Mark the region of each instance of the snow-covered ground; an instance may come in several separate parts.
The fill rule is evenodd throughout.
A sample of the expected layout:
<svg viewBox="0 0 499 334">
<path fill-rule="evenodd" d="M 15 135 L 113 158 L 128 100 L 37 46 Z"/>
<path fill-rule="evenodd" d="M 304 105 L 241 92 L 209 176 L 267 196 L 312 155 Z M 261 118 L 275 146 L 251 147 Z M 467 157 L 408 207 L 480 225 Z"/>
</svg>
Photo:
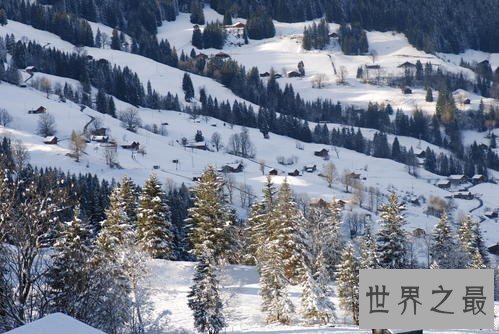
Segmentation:
<svg viewBox="0 0 499 334">
<path fill-rule="evenodd" d="M 61 313 L 55 313 L 46 316 L 40 319 L 17 328 L 4 334 L 64 334 L 68 333 L 75 334 L 103 334 L 105 333 L 87 325 L 73 318 Z"/>
<path fill-rule="evenodd" d="M 302 334 L 309 333 L 370 333 L 370 331 L 360 330 L 356 327 L 351 325 L 351 319 L 340 310 L 338 300 L 334 293 L 335 287 L 331 286 L 333 293 L 331 299 L 336 306 L 337 316 L 337 323 L 333 326 L 308 326 L 300 320 L 300 307 L 301 287 L 295 286 L 289 290 L 291 299 L 296 308 L 296 313 L 290 326 L 272 325 L 267 325 L 260 311 L 259 277 L 254 267 L 246 266 L 229 266 L 220 273 L 225 314 L 228 321 L 227 333 L 298 333 Z M 149 265 L 151 272 L 146 284 L 151 292 L 155 315 L 167 310 L 171 313 L 169 316 L 170 330 L 182 328 L 188 330 L 193 330 L 192 312 L 187 305 L 187 294 L 192 284 L 192 278 L 195 264 L 188 262 L 172 262 L 161 260 L 154 260 Z M 441 330 L 437 331 L 425 331 L 425 333 L 474 333 L 475 331 L 456 330 Z M 491 330 L 482 330 L 475 333 L 490 333 L 497 332 Z M 495 312 L 499 317 L 499 303 L 496 301 Z M 495 321 L 496 330 L 499 330 L 499 320 L 497 317 Z"/>
</svg>

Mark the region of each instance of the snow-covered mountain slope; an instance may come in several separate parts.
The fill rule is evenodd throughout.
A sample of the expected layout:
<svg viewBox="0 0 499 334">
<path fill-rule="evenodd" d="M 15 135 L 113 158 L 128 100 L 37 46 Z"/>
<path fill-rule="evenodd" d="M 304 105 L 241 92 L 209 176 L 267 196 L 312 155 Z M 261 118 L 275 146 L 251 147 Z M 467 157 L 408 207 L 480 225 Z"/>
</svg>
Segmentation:
<svg viewBox="0 0 499 334">
<path fill-rule="evenodd" d="M 32 163 L 38 166 L 56 166 L 65 171 L 95 173 L 104 178 L 119 178 L 128 174 L 141 184 L 152 171 L 164 182 L 169 182 L 193 184 L 193 177 L 199 176 L 209 163 L 219 168 L 226 164 L 240 161 L 245 165 L 244 172 L 231 174 L 238 184 L 251 187 L 253 193 L 258 195 L 265 179 L 260 170 L 259 161 L 265 161 L 265 174 L 273 167 L 280 172 L 273 180 L 278 184 L 287 177 L 295 192 L 310 198 L 321 198 L 330 199 L 334 197 L 349 200 L 353 194 L 347 192 L 338 180 L 333 188 L 328 188 L 324 179 L 318 175 L 326 163 L 321 157 L 314 156 L 314 151 L 322 149 L 325 145 L 302 143 L 296 146 L 296 140 L 272 134 L 270 139 L 264 139 L 258 129 L 248 129 L 250 137 L 256 149 L 256 156 L 252 159 L 245 159 L 226 153 L 223 148 L 217 153 L 209 141 L 213 133 L 218 132 L 224 145 L 228 142 L 230 136 L 241 131 L 241 127 L 230 125 L 216 119 L 204 118 L 192 119 L 188 114 L 172 111 L 159 111 L 140 108 L 139 113 L 144 125 L 163 124 L 168 136 L 161 136 L 142 129 L 135 133 L 125 130 L 117 119 L 99 113 L 89 108 L 80 111 L 80 106 L 68 101 L 63 104 L 54 94 L 47 98 L 45 94 L 30 88 L 20 88 L 3 82 L 0 86 L 0 101 L 14 118 L 8 129 L 0 126 L 0 135 L 22 140 L 30 151 Z M 431 196 L 445 197 L 451 194 L 447 191 L 436 187 L 435 183 L 443 178 L 420 169 L 418 178 L 409 175 L 405 165 L 386 159 L 376 158 L 345 149 L 325 147 L 331 151 L 331 160 L 336 166 L 339 175 L 348 170 L 361 174 L 365 195 L 370 187 L 379 189 L 382 195 L 394 190 L 407 198 L 423 196 L 427 199 Z M 69 137 L 72 130 L 82 131 L 92 118 L 100 118 L 104 127 L 109 128 L 110 136 L 116 140 L 118 145 L 117 160 L 122 169 L 111 169 L 106 164 L 104 156 L 105 147 L 95 142 L 89 143 L 81 162 L 77 163 L 66 155 L 69 151 Z M 60 140 L 58 145 L 43 145 L 43 139 L 36 135 L 38 115 L 28 114 L 28 110 L 35 109 L 42 105 L 56 118 L 57 134 Z M 436 222 L 436 218 L 425 215 L 426 204 L 421 206 L 409 205 L 407 230 L 417 228 L 430 229 Z M 497 207 L 496 195 L 499 191 L 499 186 L 494 184 L 478 186 L 483 204 L 474 214 L 481 215 L 489 208 Z M 201 130 L 212 152 L 186 148 L 181 145 L 182 137 L 192 141 L 197 130 Z M 499 231 L 496 220 L 486 220 L 483 225 L 489 245 L 499 239 Z M 146 151 L 146 155 L 134 154 L 119 145 L 138 141 Z M 459 211 L 468 211 L 478 206 L 478 201 L 455 199 Z M 317 165 L 318 172 L 312 173 L 303 172 L 302 176 L 287 176 L 294 169 L 302 170 L 305 165 Z M 401 145 L 427 148 L 414 138 L 400 137 Z M 278 156 L 295 159 L 295 164 L 286 167 L 277 163 Z M 61 83 L 67 80 L 70 84 L 79 85 L 73 80 L 49 76 L 51 81 Z M 116 99 L 117 110 L 124 110 L 131 106 Z M 364 129 L 366 137 L 370 137 L 375 131 Z M 38 73 L 39 78 L 45 74 Z M 394 137 L 390 136 L 390 144 Z"/>
<path fill-rule="evenodd" d="M 389 103 L 394 107 L 413 112 L 417 107 L 432 114 L 435 109 L 435 102 L 426 102 L 424 89 L 413 89 L 413 94 L 404 95 L 399 88 L 363 83 L 356 79 L 357 68 L 375 63 L 381 66 L 380 76 L 402 75 L 405 71 L 397 66 L 403 63 L 420 61 L 424 64 L 430 62 L 435 68 L 440 67 L 444 72 L 461 73 L 470 80 L 474 79 L 474 73 L 470 70 L 459 66 L 459 62 L 446 60 L 452 59 L 451 55 L 445 54 L 434 55 L 418 50 L 410 44 L 404 34 L 393 32 L 367 32 L 370 52 L 376 54 L 374 60 L 370 55 L 356 56 L 344 55 L 339 47 L 337 40 L 333 39 L 328 49 L 307 51 L 302 48 L 301 43 L 304 28 L 313 22 L 285 23 L 274 21 L 276 32 L 275 37 L 257 41 L 251 39 L 249 44 L 240 46 L 226 45 L 223 50 L 248 69 L 254 66 L 258 68 L 260 73 L 268 72 L 272 68 L 285 77 L 278 80 L 281 85 L 292 84 L 296 92 L 306 99 L 327 98 L 340 101 L 345 105 L 366 106 L 368 102 Z M 175 22 L 164 21 L 162 26 L 158 29 L 158 39 L 166 38 L 179 50 L 189 53 L 192 48 L 191 42 L 193 26 L 187 13 L 180 13 Z M 296 70 L 299 60 L 304 62 L 306 74 L 305 78 L 286 78 L 286 72 Z M 321 89 L 312 88 L 313 79 L 320 74 L 326 75 L 327 86 Z M 207 6 L 205 10 L 206 22 L 222 20 L 222 16 Z M 347 85 L 337 85 L 341 66 L 346 69 Z M 482 97 L 469 93 L 471 103 L 468 107 L 476 108 Z M 480 61 L 487 58 L 489 54 L 469 52 L 474 55 L 473 59 Z M 210 55 L 219 51 L 215 49 L 197 50 Z M 492 99 L 484 99 L 485 104 L 498 104 Z M 330 24 L 331 32 L 339 28 L 338 24 Z M 245 22 L 245 19 L 234 19 L 233 22 Z"/>
<path fill-rule="evenodd" d="M 127 66 L 133 71 L 137 73 L 144 85 L 150 80 L 152 88 L 162 94 L 170 92 L 179 96 L 181 101 L 183 101 L 182 79 L 185 71 L 183 71 L 139 55 L 117 50 L 85 47 L 79 48 L 79 52 L 84 52 L 96 59 L 107 59 L 110 63 L 123 67 Z M 0 26 L 0 35 L 13 34 L 16 39 L 25 40 L 31 40 L 48 47 L 52 47 L 62 51 L 72 53 L 77 51 L 74 45 L 61 39 L 59 36 L 49 32 L 36 29 L 31 26 L 10 20 L 6 26 Z M 254 105 L 234 95 L 231 91 L 215 81 L 206 77 L 195 75 L 191 75 L 192 82 L 197 96 L 200 88 L 205 88 L 207 93 L 217 97 L 219 101 L 243 101 L 250 105 Z M 101 28 L 103 24 L 93 26 L 96 32 L 97 27 Z"/>
</svg>

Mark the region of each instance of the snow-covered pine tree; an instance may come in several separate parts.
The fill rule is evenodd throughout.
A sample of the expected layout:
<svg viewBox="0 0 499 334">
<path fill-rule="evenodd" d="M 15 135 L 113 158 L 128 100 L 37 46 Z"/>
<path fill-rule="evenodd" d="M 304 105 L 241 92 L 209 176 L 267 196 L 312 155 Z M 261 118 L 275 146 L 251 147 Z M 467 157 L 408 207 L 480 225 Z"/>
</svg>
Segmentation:
<svg viewBox="0 0 499 334">
<path fill-rule="evenodd" d="M 105 211 L 106 219 L 101 224 L 101 229 L 97 238 L 96 242 L 102 251 L 112 253 L 114 248 L 124 244 L 134 242 L 134 230 L 126 211 L 126 206 L 122 196 L 122 192 L 120 187 L 115 187 L 110 194 L 109 202 L 109 208 Z"/>
<path fill-rule="evenodd" d="M 229 206 L 226 199 L 223 188 L 223 182 L 217 175 L 214 166 L 208 166 L 200 178 L 194 193 L 195 195 L 194 206 L 188 210 L 190 217 L 186 220 L 191 226 L 189 238 L 193 246 L 192 253 L 196 256 L 200 256 L 208 253 L 213 256 L 217 265 L 225 260 L 230 261 L 234 258 L 234 252 L 237 247 L 237 243 L 235 239 L 235 217 L 233 211 Z"/>
<path fill-rule="evenodd" d="M 157 177 L 153 174 L 148 179 L 143 186 L 142 193 L 139 200 L 139 206 L 137 210 L 137 240 L 141 247 L 154 258 L 171 259 L 173 246 L 173 239 L 169 208 L 165 201 L 165 194 Z"/>
<path fill-rule="evenodd" d="M 479 220 L 476 220 L 473 224 L 472 228 L 473 234 L 473 238 L 472 245 L 474 249 L 480 253 L 482 259 L 485 266 L 486 267 L 490 264 L 490 260 L 488 255 L 489 253 L 484 241 L 481 229 Z"/>
<path fill-rule="evenodd" d="M 359 319 L 358 320 L 359 312 L 359 264 L 354 252 L 353 246 L 350 243 L 343 252 L 341 262 L 338 266 L 338 270 L 336 278 L 337 284 L 337 293 L 341 308 L 352 316 L 353 323 L 358 325 Z"/>
<path fill-rule="evenodd" d="M 271 240 L 274 218 L 276 213 L 275 209 L 276 203 L 276 190 L 270 176 L 268 175 L 266 183 L 263 189 L 263 199 L 259 202 L 254 203 L 249 214 L 247 231 L 249 235 L 250 243 L 249 251 L 254 258 L 257 264 L 263 261 L 264 254 L 263 249 L 264 245 Z"/>
<path fill-rule="evenodd" d="M 467 214 L 466 218 L 462 221 L 459 227 L 458 232 L 458 237 L 460 244 L 461 248 L 465 254 L 466 262 L 470 264 L 474 254 L 474 249 L 473 245 L 474 241 L 473 225 L 470 214 Z"/>
<path fill-rule="evenodd" d="M 49 308 L 50 312 L 63 312 L 82 321 L 88 321 L 91 317 L 93 310 L 90 295 L 90 286 L 91 274 L 88 262 L 91 252 L 89 241 L 90 233 L 79 218 L 79 209 L 75 208 L 73 219 L 69 222 L 61 224 L 56 241 L 53 247 L 52 264 L 47 274 L 47 283 L 49 287 Z"/>
<path fill-rule="evenodd" d="M 361 239 L 362 241 L 360 249 L 360 269 L 375 269 L 379 268 L 379 261 L 378 256 L 376 250 L 376 241 L 373 235 L 370 227 L 368 226 L 366 229 L 365 235 Z"/>
<path fill-rule="evenodd" d="M 285 179 L 280 188 L 278 194 L 278 199 L 276 207 L 276 213 L 274 223 L 275 234 L 271 237 L 279 246 L 276 250 L 280 253 L 274 255 L 281 259 L 285 274 L 288 279 L 292 283 L 298 283 L 302 281 L 304 277 L 305 258 L 309 256 L 307 253 L 307 244 L 309 238 L 304 228 L 305 223 L 305 219 L 302 212 L 298 209 L 293 197 L 292 191 L 286 179 Z"/>
<path fill-rule="evenodd" d="M 389 269 L 401 269 L 407 267 L 407 238 L 406 233 L 402 227 L 405 223 L 405 218 L 403 212 L 405 210 L 405 206 L 399 202 L 398 197 L 395 193 L 392 193 L 387 204 L 383 205 L 380 209 L 380 228 L 377 235 L 377 252 L 381 267 Z"/>
<path fill-rule="evenodd" d="M 294 307 L 289 297 L 287 287 L 288 281 L 285 274 L 281 259 L 275 256 L 281 246 L 276 240 L 272 240 L 263 247 L 266 254 L 259 265 L 260 275 L 260 295 L 262 299 L 262 310 L 265 314 L 267 323 L 276 323 L 289 324 L 291 320 L 291 316 L 294 312 Z"/>
<path fill-rule="evenodd" d="M 344 244 L 341 233 L 341 208 L 338 202 L 334 199 L 329 205 L 324 219 L 319 223 L 319 227 L 317 231 L 319 235 L 321 248 L 323 253 L 326 267 L 330 277 L 333 277 L 336 267 L 340 262 L 342 251 L 344 247 Z"/>
<path fill-rule="evenodd" d="M 223 313 L 223 307 L 218 288 L 219 283 L 215 272 L 216 266 L 212 263 L 208 257 L 203 256 L 199 256 L 199 261 L 196 265 L 193 279 L 194 283 L 188 295 L 188 305 L 193 312 L 194 318 L 194 324 L 196 328 L 200 333 L 217 334 L 227 325 Z"/>
<path fill-rule="evenodd" d="M 430 252 L 432 256 L 433 262 L 439 268 L 443 269 L 447 269 L 456 268 L 455 257 L 454 257 L 456 250 L 456 244 L 454 238 L 452 234 L 450 225 L 448 221 L 448 217 L 446 211 L 444 210 L 439 221 L 435 226 L 433 231 L 431 247 L 430 248 Z"/>
<path fill-rule="evenodd" d="M 485 265 L 482 257 L 479 250 L 477 248 L 474 252 L 471 262 L 469 266 L 470 269 L 485 269 L 486 267 Z"/>
<path fill-rule="evenodd" d="M 120 195 L 124 208 L 124 209 L 129 221 L 129 223 L 134 229 L 137 218 L 136 216 L 138 203 L 138 197 L 137 188 L 132 179 L 128 176 L 124 176 L 121 181 L 119 187 L 120 191 Z"/>
<path fill-rule="evenodd" d="M 328 291 L 327 286 L 329 274 L 326 267 L 324 257 L 322 251 L 320 251 L 314 265 L 314 273 L 312 273 L 312 268 L 307 268 L 305 275 L 305 280 L 303 284 L 303 289 L 301 301 L 302 305 L 302 314 L 304 319 L 311 323 L 317 322 L 321 324 L 336 323 L 335 309 L 334 305 L 328 297 Z"/>
</svg>

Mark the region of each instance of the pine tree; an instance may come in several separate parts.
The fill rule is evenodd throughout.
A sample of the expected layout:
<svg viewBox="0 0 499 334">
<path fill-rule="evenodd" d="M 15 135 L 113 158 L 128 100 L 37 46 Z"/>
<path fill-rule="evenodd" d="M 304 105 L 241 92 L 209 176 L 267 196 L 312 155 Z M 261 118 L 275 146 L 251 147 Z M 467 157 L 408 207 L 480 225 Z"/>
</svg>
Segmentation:
<svg viewBox="0 0 499 334">
<path fill-rule="evenodd" d="M 3 26 L 7 25 L 8 21 L 7 16 L 5 9 L 1 8 L 0 9 L 0 25 Z"/>
<path fill-rule="evenodd" d="M 116 29 L 113 29 L 112 33 L 111 42 L 111 49 L 116 50 L 121 50 L 121 43 L 118 32 Z"/>
<path fill-rule="evenodd" d="M 190 102 L 193 97 L 194 99 L 194 89 L 192 81 L 189 74 L 185 72 L 182 83 L 182 88 L 185 94 L 185 101 Z"/>
<path fill-rule="evenodd" d="M 205 23 L 203 8 L 199 1 L 197 0 L 193 0 L 191 3 L 191 9 L 190 22 L 194 24 L 204 25 Z"/>
<path fill-rule="evenodd" d="M 165 194 L 161 188 L 161 185 L 155 175 L 151 175 L 145 183 L 139 201 L 139 205 L 137 211 L 137 241 L 152 257 L 157 258 L 169 259 L 172 258 L 173 244 L 172 226 L 170 220 L 170 213 L 169 208 L 165 202 Z"/>
<path fill-rule="evenodd" d="M 320 252 L 314 264 L 314 274 L 312 274 L 311 268 L 307 268 L 305 280 L 303 284 L 303 289 L 301 301 L 302 305 L 302 312 L 303 318 L 310 322 L 318 322 L 321 324 L 336 323 L 335 309 L 334 304 L 329 300 L 328 295 L 327 285 L 329 274 L 325 265 L 325 260 L 322 252 Z"/>
<path fill-rule="evenodd" d="M 425 98 L 426 102 L 433 102 L 433 93 L 431 87 L 428 87 L 426 92 L 426 96 Z"/>
<path fill-rule="evenodd" d="M 289 297 L 287 287 L 288 282 L 286 278 L 283 266 L 280 259 L 274 256 L 279 250 L 280 246 L 277 242 L 266 243 L 264 247 L 265 256 L 259 265 L 260 277 L 260 295 L 262 299 L 262 310 L 265 314 L 267 323 L 276 323 L 288 324 L 291 320 L 291 316 L 294 311 L 294 307 Z"/>
<path fill-rule="evenodd" d="M 294 200 L 292 191 L 286 179 L 285 179 L 280 188 L 278 194 L 278 199 L 276 207 L 276 215 L 274 224 L 276 231 L 272 241 L 277 242 L 280 246 L 279 254 L 274 255 L 280 257 L 287 278 L 294 283 L 300 282 L 303 277 L 304 271 L 304 261 L 307 256 L 306 252 L 308 240 L 308 237 L 304 230 L 305 219 L 302 213 L 298 208 Z"/>
<path fill-rule="evenodd" d="M 219 283 L 215 273 L 215 267 L 209 261 L 207 257 L 201 256 L 199 262 L 195 265 L 194 283 L 188 295 L 188 305 L 193 312 L 194 318 L 194 324 L 197 330 L 201 333 L 216 334 L 222 331 L 226 324 L 225 318 L 223 314 L 223 307 L 218 288 Z"/>
<path fill-rule="evenodd" d="M 102 40 L 102 34 L 99 28 L 98 27 L 97 32 L 95 38 L 95 42 L 94 44 L 96 48 L 101 48 L 103 47 Z"/>
<path fill-rule="evenodd" d="M 454 239 L 452 235 L 450 226 L 448 222 L 448 217 L 445 210 L 444 210 L 438 223 L 435 225 L 432 237 L 432 242 L 431 246 L 430 251 L 432 255 L 433 262 L 440 268 L 445 269 L 451 269 L 456 267 L 455 260 L 453 256 L 456 251 L 456 245 Z"/>
<path fill-rule="evenodd" d="M 474 255 L 474 249 L 473 245 L 474 241 L 473 225 L 471 220 L 471 216 L 472 215 L 468 214 L 461 224 L 458 230 L 458 236 L 460 243 L 461 247 L 466 254 L 469 263 Z"/>
<path fill-rule="evenodd" d="M 472 246 L 476 254 L 477 250 L 478 251 L 480 255 L 484 265 L 487 267 L 490 263 L 488 253 L 489 255 L 489 253 L 484 241 L 480 226 L 480 223 L 477 219 L 473 224 L 472 231 L 473 229 L 473 237 Z"/>
<path fill-rule="evenodd" d="M 196 256 L 201 256 L 208 253 L 214 257 L 213 261 L 218 264 L 227 261 L 232 261 L 237 244 L 235 237 L 235 217 L 233 211 L 228 205 L 227 201 L 223 188 L 223 182 L 217 175 L 213 166 L 208 166 L 202 175 L 194 191 L 195 197 L 194 206 L 188 210 L 190 216 L 186 221 L 191 224 L 189 238 L 193 247 L 192 253 Z"/>
<path fill-rule="evenodd" d="M 382 268 L 393 269 L 401 269 L 407 267 L 407 239 L 406 234 L 402 227 L 405 223 L 403 212 L 405 208 L 403 204 L 399 203 L 398 196 L 394 193 L 392 193 L 389 198 L 389 202 L 380 208 L 380 229 L 377 235 L 377 253 L 380 261 L 380 265 Z"/>
<path fill-rule="evenodd" d="M 195 25 L 193 30 L 192 39 L 191 41 L 193 46 L 199 49 L 203 49 L 203 34 L 201 31 L 201 30 L 198 25 Z"/>
<path fill-rule="evenodd" d="M 276 194 L 277 192 L 270 176 L 268 176 L 263 191 L 263 199 L 259 202 L 253 203 L 248 220 L 248 229 L 250 236 L 250 253 L 254 258 L 256 263 L 264 262 L 263 261 L 265 254 L 264 249 L 264 245 L 271 241 L 275 218 L 274 218 L 276 213 L 275 208 L 277 201 Z"/>
<path fill-rule="evenodd" d="M 470 269 L 485 269 L 486 267 L 484 263 L 483 259 L 479 251 L 477 250 L 476 249 L 471 260 L 471 262 L 469 266 Z"/>
<path fill-rule="evenodd" d="M 360 252 L 360 269 L 375 269 L 379 268 L 379 261 L 378 256 L 376 250 L 376 241 L 369 226 L 367 227 L 365 235 L 362 238 L 362 242 Z"/>
<path fill-rule="evenodd" d="M 136 186 L 131 178 L 127 176 L 124 176 L 121 181 L 119 186 L 120 190 L 120 197 L 123 203 L 125 213 L 127 216 L 129 224 L 134 227 L 136 223 L 137 217 L 136 213 L 137 211 L 137 202 L 138 198 Z"/>
<path fill-rule="evenodd" d="M 52 256 L 52 264 L 47 275 L 47 283 L 49 287 L 49 304 L 50 312 L 63 312 L 71 316 L 84 321 L 89 319 L 93 311 L 90 296 L 90 283 L 91 275 L 88 260 L 91 254 L 89 242 L 90 233 L 85 227 L 79 218 L 79 210 L 75 208 L 74 217 L 70 222 L 61 225 L 55 244 L 53 248 L 55 253 Z"/>
<path fill-rule="evenodd" d="M 325 260 L 325 265 L 330 276 L 332 278 L 336 267 L 340 262 L 342 251 L 344 247 L 343 239 L 341 233 L 341 208 L 338 202 L 334 198 L 329 205 L 326 213 L 324 219 L 319 222 L 316 232 L 321 240 L 318 241 Z"/>
<path fill-rule="evenodd" d="M 107 114 L 108 112 L 108 103 L 106 95 L 103 89 L 99 89 L 97 94 L 96 97 L 96 110 L 101 113 L 103 114 Z"/>
<path fill-rule="evenodd" d="M 109 207 L 106 211 L 106 219 L 101 224 L 101 231 L 100 231 L 96 241 L 98 247 L 105 253 L 112 254 L 115 249 L 125 244 L 133 242 L 134 238 L 134 229 L 126 212 L 126 206 L 123 200 L 120 187 L 115 187 L 111 193 L 109 200 Z"/>
<path fill-rule="evenodd" d="M 341 263 L 338 267 L 338 270 L 336 278 L 337 284 L 337 293 L 341 308 L 352 316 L 353 323 L 358 325 L 359 321 L 358 317 L 359 315 L 359 264 L 357 258 L 355 257 L 354 250 L 350 243 L 345 249 L 342 255 Z"/>
</svg>

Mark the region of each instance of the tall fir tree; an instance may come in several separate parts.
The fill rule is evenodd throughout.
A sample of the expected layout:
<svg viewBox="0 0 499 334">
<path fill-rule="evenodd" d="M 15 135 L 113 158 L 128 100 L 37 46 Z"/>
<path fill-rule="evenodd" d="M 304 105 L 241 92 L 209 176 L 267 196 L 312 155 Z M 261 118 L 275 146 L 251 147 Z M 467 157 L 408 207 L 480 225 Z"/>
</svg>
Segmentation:
<svg viewBox="0 0 499 334">
<path fill-rule="evenodd" d="M 370 227 L 368 226 L 364 235 L 361 239 L 362 241 L 360 249 L 360 269 L 375 269 L 379 268 L 379 260 L 376 247 L 376 241 L 373 235 Z"/>
<path fill-rule="evenodd" d="M 137 240 L 144 250 L 154 258 L 171 259 L 174 245 L 173 244 L 172 226 L 170 219 L 170 211 L 168 206 L 165 201 L 165 194 L 157 177 L 153 173 L 145 183 L 142 190 L 137 211 Z"/>
<path fill-rule="evenodd" d="M 389 197 L 389 201 L 380 208 L 380 228 L 377 235 L 377 252 L 381 267 L 388 269 L 400 269 L 404 268 L 408 265 L 407 238 L 406 233 L 403 229 L 403 225 L 405 224 L 405 218 L 403 212 L 405 210 L 405 206 L 399 202 L 398 197 L 394 192 Z"/>
<path fill-rule="evenodd" d="M 191 225 L 189 238 L 193 247 L 192 253 L 196 256 L 200 256 L 209 253 L 214 257 L 214 261 L 216 264 L 227 261 L 231 262 L 234 260 L 237 244 L 235 237 L 236 232 L 234 211 L 228 205 L 226 196 L 224 192 L 224 183 L 218 176 L 214 167 L 210 165 L 203 173 L 194 191 L 195 198 L 193 207 L 189 209 L 189 217 L 186 221 Z"/>
<path fill-rule="evenodd" d="M 313 268 L 307 268 L 303 289 L 301 300 L 303 318 L 310 323 L 319 323 L 324 325 L 336 322 L 335 309 L 334 305 L 328 296 L 328 291 L 327 287 L 329 275 L 322 251 L 320 251 L 314 264 Z"/>
<path fill-rule="evenodd" d="M 225 318 L 223 314 L 223 305 L 219 293 L 219 283 L 215 271 L 215 267 L 210 262 L 209 257 L 201 256 L 195 267 L 195 271 L 193 279 L 194 283 L 188 295 L 188 305 L 193 312 L 195 328 L 201 333 L 216 334 L 221 332 L 226 325 Z"/>
<path fill-rule="evenodd" d="M 341 308 L 347 313 L 351 315 L 354 324 L 359 324 L 359 263 L 354 252 L 353 246 L 350 244 L 345 249 L 342 255 L 341 263 L 338 266 L 338 270 L 336 278 L 337 284 L 337 293 Z"/>
<path fill-rule="evenodd" d="M 75 208 L 74 217 L 70 222 L 62 224 L 59 229 L 57 238 L 53 248 L 52 263 L 47 275 L 47 283 L 49 287 L 49 306 L 50 312 L 62 312 L 83 321 L 88 321 L 92 315 L 93 309 L 90 287 L 91 273 L 88 260 L 91 255 L 91 250 L 89 241 L 90 233 L 79 218 L 79 210 Z"/>
<path fill-rule="evenodd" d="M 456 268 L 455 258 L 456 246 L 451 230 L 446 211 L 444 210 L 440 218 L 439 222 L 435 225 L 432 236 L 432 240 L 431 244 L 430 251 L 434 265 L 438 265 L 438 268 L 447 269 Z"/>
<path fill-rule="evenodd" d="M 190 75 L 187 73 L 185 73 L 183 77 L 182 86 L 185 96 L 185 101 L 190 102 L 193 97 L 195 96 L 193 84 Z"/>
<path fill-rule="evenodd" d="M 277 213 L 274 224 L 276 230 L 272 242 L 277 242 L 280 246 L 279 254 L 275 254 L 282 260 L 282 264 L 287 278 L 293 283 L 297 283 L 302 281 L 304 273 L 304 269 L 305 258 L 308 256 L 307 251 L 308 236 L 304 228 L 305 223 L 305 219 L 302 212 L 298 209 L 296 203 L 293 198 L 293 193 L 286 178 L 280 188 L 278 194 L 276 209 Z"/>
</svg>

